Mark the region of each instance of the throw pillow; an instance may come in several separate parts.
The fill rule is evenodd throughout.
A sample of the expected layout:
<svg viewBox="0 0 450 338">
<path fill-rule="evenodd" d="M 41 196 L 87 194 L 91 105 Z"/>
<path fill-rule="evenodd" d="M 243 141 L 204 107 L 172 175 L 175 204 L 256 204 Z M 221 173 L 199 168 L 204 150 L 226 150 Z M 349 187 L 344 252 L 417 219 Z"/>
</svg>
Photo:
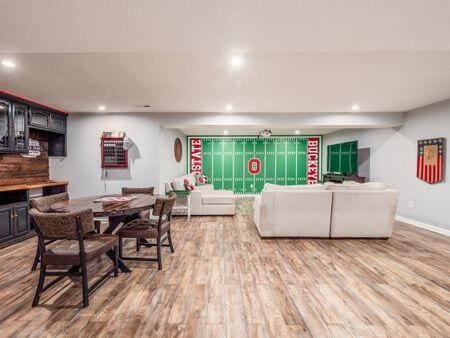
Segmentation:
<svg viewBox="0 0 450 338">
<path fill-rule="evenodd" d="M 171 184 L 173 190 L 186 190 L 186 188 L 183 180 L 181 179 L 174 179 Z"/>
<path fill-rule="evenodd" d="M 184 179 L 184 183 L 185 187 L 187 190 L 191 190 L 191 191 L 195 189 L 195 186 L 190 183 L 189 179 L 185 178 L 187 179 Z"/>
<path fill-rule="evenodd" d="M 195 185 L 196 181 L 195 176 L 195 174 L 191 174 L 193 173 L 183 176 L 184 179 L 188 179 L 189 183 L 189 184 L 194 185 Z"/>
<path fill-rule="evenodd" d="M 206 175 L 202 174 L 196 174 L 195 177 L 195 185 L 199 186 L 206 185 L 208 181 L 208 179 Z"/>
</svg>

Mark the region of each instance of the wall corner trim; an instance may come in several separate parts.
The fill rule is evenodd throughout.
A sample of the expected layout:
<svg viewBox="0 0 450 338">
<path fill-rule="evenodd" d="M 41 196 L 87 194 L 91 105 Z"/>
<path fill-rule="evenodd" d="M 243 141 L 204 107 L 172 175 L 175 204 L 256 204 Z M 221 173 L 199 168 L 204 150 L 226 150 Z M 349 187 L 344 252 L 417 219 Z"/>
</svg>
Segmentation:
<svg viewBox="0 0 450 338">
<path fill-rule="evenodd" d="M 398 215 L 394 218 L 398 221 L 402 222 L 418 227 L 434 232 L 447 236 L 450 236 L 450 230 L 445 229 L 426 223 L 407 218 Z"/>
</svg>

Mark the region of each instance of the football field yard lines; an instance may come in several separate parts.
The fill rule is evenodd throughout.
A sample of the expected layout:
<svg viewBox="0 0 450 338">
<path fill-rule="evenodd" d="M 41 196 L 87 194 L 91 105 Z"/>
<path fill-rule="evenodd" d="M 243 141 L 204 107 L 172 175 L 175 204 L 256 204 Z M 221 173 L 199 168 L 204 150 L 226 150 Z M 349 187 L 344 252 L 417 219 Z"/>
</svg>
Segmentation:
<svg viewBox="0 0 450 338">
<path fill-rule="evenodd" d="M 339 144 L 327 145 L 327 171 L 332 172 L 343 172 L 351 174 L 357 173 L 358 163 L 358 145 L 357 141 L 352 141 Z M 320 168 L 322 163 L 319 163 Z M 322 142 L 319 143 L 322 145 Z"/>
<path fill-rule="evenodd" d="M 298 139 L 296 139 L 295 142 L 295 171 L 296 175 L 295 180 L 297 186 L 298 184 Z"/>
<path fill-rule="evenodd" d="M 285 143 L 285 184 L 287 184 L 288 180 L 287 172 L 288 156 L 288 141 L 286 138 Z"/>
<path fill-rule="evenodd" d="M 215 136 L 209 137 L 191 137 L 187 139 L 195 139 L 194 146 L 201 139 L 201 170 L 209 179 L 216 189 L 232 190 L 237 194 L 250 194 L 259 193 L 264 187 L 265 183 L 272 183 L 282 185 L 306 184 L 309 180 L 308 171 L 317 172 L 320 165 L 320 160 L 314 164 L 314 168 L 310 167 L 309 154 L 309 139 L 316 143 L 314 151 L 317 151 L 317 140 L 321 144 L 321 136 L 275 136 L 265 139 L 249 136 L 233 136 L 227 137 Z M 348 162 L 346 157 L 341 164 L 343 168 L 354 168 L 356 164 Z M 347 146 L 341 149 L 343 154 L 353 153 L 355 148 Z M 328 158 L 334 159 L 333 154 L 329 152 Z M 336 156 L 339 152 L 340 148 L 336 145 Z M 189 148 L 189 161 L 191 161 L 191 153 Z M 334 165 L 338 165 L 338 155 Z"/>
<path fill-rule="evenodd" d="M 243 194 L 247 193 L 246 192 L 245 187 L 245 162 L 246 146 L 246 142 L 244 139 L 243 144 L 243 166 L 242 164 L 243 172 L 242 180 L 243 184 Z"/>
<path fill-rule="evenodd" d="M 253 183 L 252 192 L 255 192 L 256 188 L 256 175 L 253 175 Z M 255 159 L 256 155 L 256 141 L 253 141 L 253 156 Z"/>
<path fill-rule="evenodd" d="M 222 149 L 221 153 L 222 159 L 222 191 L 224 188 L 224 182 L 225 178 L 224 165 L 225 156 L 224 152 L 225 148 L 224 150 L 224 144 L 225 140 L 223 138 L 221 143 Z"/>
<path fill-rule="evenodd" d="M 277 153 L 277 141 L 274 142 L 275 146 L 275 154 L 274 159 L 275 157 L 274 172 L 274 179 L 276 185 L 278 182 L 277 177 L 278 179 L 277 172 L 277 156 L 278 158 Z"/>
<path fill-rule="evenodd" d="M 264 184 L 267 180 L 267 160 L 266 162 L 267 158 L 267 140 L 264 140 Z"/>
<path fill-rule="evenodd" d="M 351 157 L 352 156 L 348 156 L 348 163 L 350 170 L 350 172 L 353 172 Z M 349 153 L 351 154 L 353 150 L 352 147 L 353 149 L 353 144 L 350 144 L 350 146 Z"/>
<path fill-rule="evenodd" d="M 215 187 L 214 176 L 214 142 L 215 141 L 211 140 L 211 171 L 210 175 L 212 176 L 211 179 L 211 181 Z"/>
<path fill-rule="evenodd" d="M 235 159 L 235 142 L 233 138 L 232 143 L 232 187 L 234 192 L 235 190 L 235 169 L 234 165 Z"/>
</svg>

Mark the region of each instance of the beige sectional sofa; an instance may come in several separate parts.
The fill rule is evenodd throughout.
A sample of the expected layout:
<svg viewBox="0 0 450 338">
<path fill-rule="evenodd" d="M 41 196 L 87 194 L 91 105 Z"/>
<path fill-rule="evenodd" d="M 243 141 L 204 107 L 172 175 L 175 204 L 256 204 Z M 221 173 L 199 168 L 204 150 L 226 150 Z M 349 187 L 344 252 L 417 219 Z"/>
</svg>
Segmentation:
<svg viewBox="0 0 450 338">
<path fill-rule="evenodd" d="M 255 197 L 254 206 L 254 220 L 261 237 L 306 237 L 345 238 L 350 237 L 387 238 L 391 236 L 398 199 L 398 191 L 386 189 L 384 184 L 376 182 L 361 184 L 352 182 L 343 184 L 329 184 L 310 186 L 286 186 L 266 185 L 261 194 Z"/>
<path fill-rule="evenodd" d="M 214 190 L 213 184 L 207 184 L 205 185 L 195 186 L 195 189 L 191 192 L 190 199 L 190 215 L 235 215 L 235 196 L 233 191 L 227 190 Z M 190 182 L 195 181 L 195 177 L 192 173 L 176 179 L 182 180 L 186 177 Z M 165 187 L 166 193 L 172 189 L 172 185 L 171 182 L 166 182 Z"/>
</svg>

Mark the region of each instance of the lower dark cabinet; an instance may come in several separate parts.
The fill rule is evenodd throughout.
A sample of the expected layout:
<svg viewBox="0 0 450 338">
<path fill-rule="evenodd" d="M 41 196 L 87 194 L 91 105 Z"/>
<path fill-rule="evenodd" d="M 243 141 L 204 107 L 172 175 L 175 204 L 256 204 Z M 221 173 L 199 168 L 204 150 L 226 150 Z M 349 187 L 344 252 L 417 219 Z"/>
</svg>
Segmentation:
<svg viewBox="0 0 450 338">
<path fill-rule="evenodd" d="M 24 202 L 26 203 L 19 204 L 15 204 L 14 209 L 15 212 L 14 217 L 15 215 L 14 220 L 15 224 L 14 225 L 15 235 L 18 236 L 22 235 L 26 233 L 30 230 L 28 212 L 28 202 Z"/>
<path fill-rule="evenodd" d="M 29 203 L 27 202 L 18 203 L 6 205 L 0 207 L 0 243 L 5 242 L 24 235 L 28 233 L 30 230 L 28 213 Z"/>
<path fill-rule="evenodd" d="M 13 216 L 13 212 L 14 212 L 12 207 L 7 205 L 8 206 L 4 206 L 0 207 L 0 242 L 4 242 L 14 238 L 14 234 L 13 227 L 14 229 L 13 221 L 14 217 Z"/>
</svg>

